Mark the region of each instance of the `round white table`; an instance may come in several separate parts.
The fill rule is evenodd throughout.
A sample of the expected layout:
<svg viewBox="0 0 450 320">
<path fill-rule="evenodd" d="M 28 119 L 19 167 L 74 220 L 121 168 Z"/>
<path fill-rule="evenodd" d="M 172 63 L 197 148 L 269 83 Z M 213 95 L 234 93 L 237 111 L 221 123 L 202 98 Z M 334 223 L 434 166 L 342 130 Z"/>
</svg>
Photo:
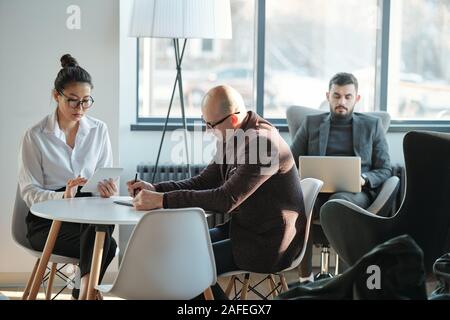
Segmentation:
<svg viewBox="0 0 450 320">
<path fill-rule="evenodd" d="M 137 224 L 146 211 L 137 211 L 132 207 L 116 204 L 112 202 L 115 200 L 130 200 L 130 197 L 112 197 L 107 199 L 95 197 L 88 197 L 86 198 L 80 198 L 53 200 L 43 202 L 32 205 L 30 211 L 35 215 L 42 218 L 53 220 L 52 224 L 32 285 L 28 299 L 32 300 L 36 299 L 48 262 L 53 250 L 62 222 L 70 222 L 83 224 L 116 225 L 132 225 Z M 99 278 L 102 254 L 105 236 L 105 232 L 101 231 L 97 231 L 95 241 L 89 282 L 87 296 L 88 301 L 95 298 L 95 287 L 98 283 Z"/>
<path fill-rule="evenodd" d="M 59 220 L 65 222 L 96 224 L 136 224 L 146 211 L 137 211 L 132 207 L 113 203 L 114 200 L 131 200 L 131 197 L 114 197 L 108 198 L 88 197 L 76 198 L 69 199 L 51 200 L 35 204 L 30 209 L 33 214 L 39 217 L 54 220 Z"/>
</svg>

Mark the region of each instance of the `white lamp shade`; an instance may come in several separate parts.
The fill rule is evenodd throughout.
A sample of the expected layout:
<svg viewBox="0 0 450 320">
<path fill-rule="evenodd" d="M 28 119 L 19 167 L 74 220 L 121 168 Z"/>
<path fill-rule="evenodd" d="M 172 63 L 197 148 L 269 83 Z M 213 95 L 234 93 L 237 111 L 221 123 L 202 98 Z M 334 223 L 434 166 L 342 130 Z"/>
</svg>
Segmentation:
<svg viewBox="0 0 450 320">
<path fill-rule="evenodd" d="M 231 14 L 230 4 L 229 0 L 134 0 L 130 29 L 130 37 L 137 37 L 164 38 L 181 38 L 220 39 L 229 39 L 232 37 Z"/>
</svg>

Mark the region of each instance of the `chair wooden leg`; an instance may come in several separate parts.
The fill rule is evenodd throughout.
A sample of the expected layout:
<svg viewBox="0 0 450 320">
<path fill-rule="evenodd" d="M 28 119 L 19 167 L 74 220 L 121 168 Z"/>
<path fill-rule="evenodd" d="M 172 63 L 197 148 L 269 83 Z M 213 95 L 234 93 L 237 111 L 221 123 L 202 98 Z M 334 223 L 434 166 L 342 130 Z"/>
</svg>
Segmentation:
<svg viewBox="0 0 450 320">
<path fill-rule="evenodd" d="M 288 291 L 289 290 L 286 279 L 284 275 L 285 274 L 280 273 L 279 276 L 283 291 L 284 292 Z"/>
<path fill-rule="evenodd" d="M 246 273 L 245 276 L 244 281 L 242 287 L 241 293 L 240 300 L 246 300 L 247 298 L 248 289 L 249 285 L 250 273 Z"/>
<path fill-rule="evenodd" d="M 205 301 L 206 300 L 214 300 L 214 298 L 211 287 L 208 287 L 204 292 Z"/>
<path fill-rule="evenodd" d="M 270 291 L 273 299 L 277 297 L 278 294 L 277 294 L 275 278 L 274 277 L 271 273 L 267 278 L 267 280 L 269 283 L 270 287 Z"/>
<path fill-rule="evenodd" d="M 228 283 L 227 287 L 225 291 L 225 295 L 229 298 L 232 290 L 234 287 L 235 280 L 236 276 L 233 275 L 230 279 Z"/>
<path fill-rule="evenodd" d="M 34 264 L 33 270 L 28 281 L 22 297 L 22 300 L 27 300 L 28 296 L 29 295 L 31 286 L 35 276 L 36 271 L 38 267 L 40 260 L 40 258 L 38 258 L 37 260 L 36 258 L 35 266 Z"/>
<path fill-rule="evenodd" d="M 51 269 L 48 281 L 46 296 L 46 300 L 50 300 L 51 299 L 53 282 L 54 278 L 56 273 L 57 263 L 52 263 Z"/>
<path fill-rule="evenodd" d="M 39 291 L 40 286 L 42 285 L 42 281 L 51 255 L 59 232 L 62 222 L 60 221 L 54 220 L 50 229 L 40 260 L 34 279 L 31 286 L 29 295 L 28 296 L 28 300 L 36 300 L 37 295 Z"/>
<path fill-rule="evenodd" d="M 266 278 L 266 282 L 268 285 L 269 293 L 270 291 L 273 298 L 274 296 L 274 286 L 269 276 L 267 277 Z"/>
</svg>

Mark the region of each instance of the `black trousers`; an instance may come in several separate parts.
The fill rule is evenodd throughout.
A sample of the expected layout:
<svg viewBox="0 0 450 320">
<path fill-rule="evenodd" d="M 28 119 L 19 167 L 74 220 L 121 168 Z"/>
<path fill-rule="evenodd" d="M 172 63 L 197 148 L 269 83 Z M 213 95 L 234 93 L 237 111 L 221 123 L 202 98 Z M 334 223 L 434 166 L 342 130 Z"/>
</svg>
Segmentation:
<svg viewBox="0 0 450 320">
<path fill-rule="evenodd" d="M 90 272 L 96 231 L 105 231 L 105 238 L 99 282 L 102 280 L 107 268 L 115 256 L 117 246 L 116 242 L 112 236 L 114 229 L 114 225 L 95 225 L 71 223 L 63 222 L 60 229 L 53 251 L 53 254 L 76 258 L 79 259 L 80 276 L 82 277 Z M 27 237 L 33 249 L 43 251 L 51 226 L 53 220 L 50 220 L 38 217 L 29 212 L 26 219 L 28 230 Z M 81 197 L 90 196 L 90 194 L 77 193 L 77 197 Z M 78 289 L 74 293 L 74 297 L 78 297 Z"/>
<path fill-rule="evenodd" d="M 229 231 L 230 223 L 229 221 L 226 223 L 218 226 L 214 228 L 209 230 L 213 250 L 214 254 L 217 273 L 218 276 L 227 272 L 238 270 L 241 270 L 236 264 L 233 257 L 232 250 L 231 241 L 229 235 Z M 218 283 L 217 283 L 212 287 L 213 295 L 216 300 L 228 300 L 228 298 Z M 203 299 L 203 294 L 202 294 L 195 298 L 198 299 Z"/>
<path fill-rule="evenodd" d="M 318 195 L 317 199 L 314 206 L 312 220 L 320 220 L 320 209 L 324 203 L 330 200 L 343 199 L 355 204 L 364 209 L 368 208 L 372 201 L 372 197 L 369 191 L 364 190 L 358 193 L 340 192 L 332 194 L 326 194 L 322 193 Z M 300 277 L 308 277 L 312 272 L 312 249 L 314 240 L 313 223 L 311 223 L 310 231 L 306 250 L 303 258 L 300 264 Z M 339 271 L 342 272 L 342 268 L 345 268 L 343 261 L 340 261 L 340 266 Z"/>
</svg>

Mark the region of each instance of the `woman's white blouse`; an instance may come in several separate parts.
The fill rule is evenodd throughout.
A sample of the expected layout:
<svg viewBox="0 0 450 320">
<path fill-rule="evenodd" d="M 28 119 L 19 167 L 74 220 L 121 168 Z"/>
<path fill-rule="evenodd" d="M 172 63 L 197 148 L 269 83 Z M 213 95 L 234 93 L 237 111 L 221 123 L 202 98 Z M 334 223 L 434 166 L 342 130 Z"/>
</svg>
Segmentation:
<svg viewBox="0 0 450 320">
<path fill-rule="evenodd" d="M 79 175 L 88 179 L 92 176 L 97 168 L 106 167 L 112 167 L 113 161 L 111 145 L 106 124 L 89 116 L 84 116 L 80 122 L 73 149 L 67 144 L 65 135 L 58 126 L 56 111 L 45 118 L 26 132 L 21 145 L 21 151 L 19 157 L 19 185 L 22 198 L 29 208 L 32 204 L 51 199 L 61 199 L 64 193 L 52 191 L 64 187 L 69 179 L 75 178 Z"/>
</svg>

